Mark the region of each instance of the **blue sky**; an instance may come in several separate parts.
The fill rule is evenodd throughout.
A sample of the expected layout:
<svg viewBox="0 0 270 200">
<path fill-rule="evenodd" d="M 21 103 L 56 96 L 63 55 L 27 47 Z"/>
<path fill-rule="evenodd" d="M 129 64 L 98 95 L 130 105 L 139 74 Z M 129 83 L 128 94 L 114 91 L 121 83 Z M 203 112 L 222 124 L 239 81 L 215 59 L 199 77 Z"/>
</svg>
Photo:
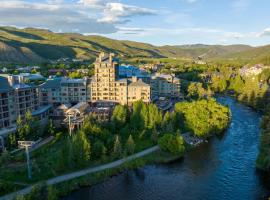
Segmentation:
<svg viewBox="0 0 270 200">
<path fill-rule="evenodd" d="M 84 34 L 97 34 L 117 39 L 137 41 L 151 43 L 157 45 L 169 45 L 192 44 L 200 43 L 207 44 L 247 44 L 255 46 L 270 44 L 270 16 L 269 12 L 270 4 L 270 0 L 42 0 L 38 1 L 30 0 L 0 0 L 0 25 L 8 25 L 20 27 L 31 27 L 46 28 L 56 32 L 78 32 Z"/>
</svg>

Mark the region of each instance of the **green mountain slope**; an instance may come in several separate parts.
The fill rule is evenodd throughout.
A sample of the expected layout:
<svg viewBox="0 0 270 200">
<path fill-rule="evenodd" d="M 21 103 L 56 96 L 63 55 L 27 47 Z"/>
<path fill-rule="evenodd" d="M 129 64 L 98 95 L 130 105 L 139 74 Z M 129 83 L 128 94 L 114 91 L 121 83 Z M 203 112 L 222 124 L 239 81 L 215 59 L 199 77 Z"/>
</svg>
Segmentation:
<svg viewBox="0 0 270 200">
<path fill-rule="evenodd" d="M 227 56 L 240 53 L 247 51 L 253 51 L 252 47 L 245 45 L 232 45 L 228 46 L 216 45 L 199 45 L 165 46 L 155 46 L 150 44 L 128 41 L 115 40 L 99 36 L 86 36 L 78 34 L 58 33 L 54 33 L 47 30 L 37 29 L 32 28 L 20 29 L 9 27 L 0 27 L 0 62 L 31 63 L 37 63 L 52 60 L 56 60 L 60 58 L 75 58 L 88 60 L 90 59 L 94 59 L 100 51 L 113 52 L 120 56 L 130 58 L 134 57 L 159 58 L 178 58 L 193 59 L 200 56 L 206 59 L 212 59 L 221 57 L 224 58 Z"/>
<path fill-rule="evenodd" d="M 257 48 L 252 48 L 248 50 L 236 53 L 231 53 L 224 56 L 223 57 L 223 58 L 231 60 L 243 60 L 247 62 L 252 64 L 261 63 L 269 65 L 270 63 L 270 45 L 265 45 L 267 46 L 255 47 Z"/>
</svg>

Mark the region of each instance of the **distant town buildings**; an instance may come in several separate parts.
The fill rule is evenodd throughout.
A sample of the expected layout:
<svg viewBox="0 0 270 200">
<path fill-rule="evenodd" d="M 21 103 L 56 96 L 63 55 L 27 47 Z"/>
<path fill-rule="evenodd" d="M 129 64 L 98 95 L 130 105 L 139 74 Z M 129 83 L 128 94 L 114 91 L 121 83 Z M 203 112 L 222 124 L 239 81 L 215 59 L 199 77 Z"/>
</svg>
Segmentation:
<svg viewBox="0 0 270 200">
<path fill-rule="evenodd" d="M 148 71 L 155 72 L 159 71 L 160 69 L 164 67 L 164 64 L 159 63 L 157 64 L 147 64 L 141 65 L 140 64 L 139 69 Z"/>
<path fill-rule="evenodd" d="M 265 69 L 270 69 L 270 66 L 266 66 L 261 64 L 257 64 L 251 67 L 248 65 L 246 65 L 239 70 L 241 76 L 254 76 L 258 75 Z"/>
</svg>

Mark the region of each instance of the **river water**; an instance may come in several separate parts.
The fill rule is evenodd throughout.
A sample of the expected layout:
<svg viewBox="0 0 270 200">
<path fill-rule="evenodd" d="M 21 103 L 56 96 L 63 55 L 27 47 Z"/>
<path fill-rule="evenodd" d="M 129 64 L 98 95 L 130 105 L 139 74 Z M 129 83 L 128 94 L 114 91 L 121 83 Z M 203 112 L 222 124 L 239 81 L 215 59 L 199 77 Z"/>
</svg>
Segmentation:
<svg viewBox="0 0 270 200">
<path fill-rule="evenodd" d="M 86 187 L 76 191 L 63 199 L 66 200 L 75 200 L 79 199 L 86 200 L 158 200 L 162 200 L 166 199 L 171 200 L 191 200 L 195 199 L 208 200 L 231 200 L 235 199 L 240 200 L 266 199 L 267 195 L 270 195 L 270 183 L 266 176 L 256 171 L 255 164 L 256 157 L 258 153 L 260 115 L 249 108 L 228 97 L 219 97 L 217 101 L 229 106 L 232 112 L 232 122 L 222 138 L 213 138 L 207 143 L 186 154 L 184 159 L 170 164 L 154 165 L 148 166 L 113 177 L 106 181 L 91 187 Z"/>
</svg>

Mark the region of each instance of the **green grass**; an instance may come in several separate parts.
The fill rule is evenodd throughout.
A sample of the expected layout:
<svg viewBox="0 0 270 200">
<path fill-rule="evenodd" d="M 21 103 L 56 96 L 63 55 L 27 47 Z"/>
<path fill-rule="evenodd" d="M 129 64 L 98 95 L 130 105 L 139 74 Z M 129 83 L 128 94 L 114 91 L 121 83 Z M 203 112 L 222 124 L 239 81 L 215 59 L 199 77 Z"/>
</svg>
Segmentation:
<svg viewBox="0 0 270 200">
<path fill-rule="evenodd" d="M 84 168 L 92 167 L 111 162 L 117 159 L 111 156 L 107 156 L 101 160 L 91 160 L 87 163 L 85 167 L 80 168 L 64 169 L 58 169 L 56 163 L 59 159 L 61 148 L 64 142 L 63 135 L 54 140 L 50 143 L 35 151 L 31 153 L 32 171 L 33 177 L 30 181 L 27 176 L 27 170 L 26 166 L 25 155 L 23 151 L 18 153 L 14 156 L 11 159 L 8 163 L 0 168 L 0 180 L 7 180 L 11 182 L 15 182 L 18 181 L 24 183 L 34 183 L 40 181 L 46 180 L 53 177 L 69 173 L 80 170 Z M 135 152 L 138 152 L 150 147 L 154 145 L 153 144 L 150 139 L 146 138 L 141 138 L 137 137 L 135 140 L 136 145 Z M 13 167 L 9 167 L 11 163 L 13 163 Z"/>
</svg>

